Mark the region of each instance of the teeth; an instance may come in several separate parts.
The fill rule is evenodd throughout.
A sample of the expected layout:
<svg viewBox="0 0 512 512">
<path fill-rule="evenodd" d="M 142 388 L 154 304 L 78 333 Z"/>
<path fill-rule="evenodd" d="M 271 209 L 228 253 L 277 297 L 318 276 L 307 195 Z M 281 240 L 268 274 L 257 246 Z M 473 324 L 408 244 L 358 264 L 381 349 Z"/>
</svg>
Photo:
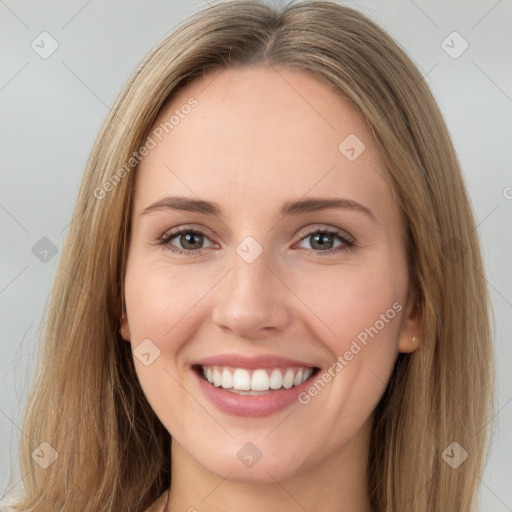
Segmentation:
<svg viewBox="0 0 512 512">
<path fill-rule="evenodd" d="M 222 377 L 221 374 L 217 368 L 216 366 L 213 371 L 213 384 L 218 387 L 221 386 Z"/>
<path fill-rule="evenodd" d="M 236 369 L 233 375 L 233 388 L 237 390 L 245 390 L 247 391 L 251 389 L 251 379 L 248 371 L 244 369 Z M 225 372 L 230 370 L 224 369 Z"/>
<path fill-rule="evenodd" d="M 227 369 L 225 368 L 222 373 L 222 377 L 221 386 L 225 389 L 229 389 L 233 387 L 233 376 L 231 372 Z"/>
<path fill-rule="evenodd" d="M 283 379 L 283 387 L 287 389 L 290 389 L 293 385 L 294 377 L 294 373 L 292 369 L 288 369 Z"/>
<path fill-rule="evenodd" d="M 283 383 L 283 378 L 282 374 L 280 370 L 276 368 L 272 372 L 270 376 L 270 388 L 276 390 L 274 389 L 279 389 L 282 387 Z"/>
<path fill-rule="evenodd" d="M 258 369 L 253 373 L 251 381 L 251 389 L 255 391 L 265 391 L 269 389 L 269 377 L 266 371 L 262 369 Z"/>
<path fill-rule="evenodd" d="M 256 394 L 270 390 L 287 389 L 297 386 L 304 382 L 312 375 L 313 368 L 290 368 L 258 369 L 251 371 L 241 368 L 215 367 L 203 367 L 203 375 L 207 381 L 217 387 L 221 387 L 225 389 L 230 389 L 241 394 Z"/>
</svg>

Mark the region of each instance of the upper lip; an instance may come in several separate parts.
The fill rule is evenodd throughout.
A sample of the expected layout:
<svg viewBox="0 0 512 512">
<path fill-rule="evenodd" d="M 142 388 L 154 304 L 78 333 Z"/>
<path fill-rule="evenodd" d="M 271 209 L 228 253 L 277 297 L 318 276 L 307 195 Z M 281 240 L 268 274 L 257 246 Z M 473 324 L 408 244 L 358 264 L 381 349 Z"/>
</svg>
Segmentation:
<svg viewBox="0 0 512 512">
<path fill-rule="evenodd" d="M 309 363 L 275 355 L 267 354 L 256 356 L 248 356 L 237 354 L 220 354 L 203 358 L 193 363 L 193 365 L 210 366 L 219 366 L 250 369 L 275 368 L 306 367 L 304 368 L 316 368 L 316 366 Z"/>
</svg>

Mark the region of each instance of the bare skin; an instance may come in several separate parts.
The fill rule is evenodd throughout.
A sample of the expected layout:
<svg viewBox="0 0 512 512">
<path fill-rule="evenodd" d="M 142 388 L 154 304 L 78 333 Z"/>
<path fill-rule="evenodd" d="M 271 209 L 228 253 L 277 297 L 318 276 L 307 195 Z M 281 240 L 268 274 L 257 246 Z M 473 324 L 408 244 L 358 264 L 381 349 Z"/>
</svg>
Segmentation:
<svg viewBox="0 0 512 512">
<path fill-rule="evenodd" d="M 152 364 L 146 366 L 134 356 L 138 377 L 152 407 L 173 438 L 171 458 L 173 471 L 169 510 L 208 512 L 234 510 L 242 505 L 244 512 L 321 510 L 327 512 L 371 512 L 366 473 L 373 412 L 384 391 L 399 352 L 411 352 L 418 347 L 419 324 L 410 294 L 403 223 L 371 131 L 357 111 L 331 88 L 299 70 L 258 68 L 211 72 L 180 91 L 158 116 L 156 128 L 192 97 L 198 102 L 142 161 L 137 174 L 125 289 L 126 316 L 121 334 L 135 348 L 147 338 L 161 351 Z M 319 368 L 322 376 L 331 369 L 331 377 L 325 387 L 308 400 L 263 417 L 238 416 L 221 411 L 205 396 L 191 365 L 200 358 L 225 353 L 251 355 L 269 354 L 306 361 Z M 279 212 L 284 202 L 315 198 L 346 198 L 365 206 L 372 214 L 355 208 L 333 208 L 283 215 Z M 223 212 L 219 215 L 161 208 L 142 214 L 146 207 L 170 195 L 216 202 Z M 236 250 L 247 237 L 252 237 L 263 250 L 250 264 Z M 251 468 L 244 465 L 236 454 L 250 441 L 263 455 Z M 164 245 L 157 242 L 176 226 L 204 233 L 193 238 L 177 234 Z M 372 325 L 377 332 L 355 353 L 353 342 Z M 163 510 L 167 496 L 163 494 L 150 510 Z M 342 370 L 332 373 L 339 356 L 343 358 Z M 337 231 L 320 240 L 322 230 Z M 338 147 L 350 134 L 356 135 L 344 146 Z"/>
</svg>

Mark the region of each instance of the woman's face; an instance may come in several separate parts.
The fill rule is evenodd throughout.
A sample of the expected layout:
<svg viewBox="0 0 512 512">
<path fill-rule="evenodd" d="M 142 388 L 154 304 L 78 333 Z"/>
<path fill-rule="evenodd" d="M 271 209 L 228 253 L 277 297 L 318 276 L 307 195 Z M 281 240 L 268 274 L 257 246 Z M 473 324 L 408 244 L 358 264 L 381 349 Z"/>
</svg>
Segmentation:
<svg viewBox="0 0 512 512">
<path fill-rule="evenodd" d="M 136 370 L 147 399 L 172 436 L 174 450 L 210 472 L 237 480 L 274 482 L 311 470 L 330 459 L 363 460 L 368 446 L 372 413 L 385 389 L 399 352 L 409 352 L 417 348 L 412 336 L 419 334 L 410 297 L 403 225 L 371 132 L 356 110 L 330 88 L 301 71 L 265 68 L 213 71 L 187 86 L 162 110 L 150 134 L 149 153 L 138 166 L 125 289 L 127 317 L 123 324 L 123 336 L 132 343 Z"/>
</svg>

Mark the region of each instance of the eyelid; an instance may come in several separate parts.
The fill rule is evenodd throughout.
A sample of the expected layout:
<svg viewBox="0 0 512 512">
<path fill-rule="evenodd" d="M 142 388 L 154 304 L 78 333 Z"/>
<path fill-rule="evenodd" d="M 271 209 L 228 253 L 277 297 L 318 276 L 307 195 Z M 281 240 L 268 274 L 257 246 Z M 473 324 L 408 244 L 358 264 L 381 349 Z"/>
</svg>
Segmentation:
<svg viewBox="0 0 512 512">
<path fill-rule="evenodd" d="M 314 233 L 319 232 L 329 232 L 334 233 L 342 237 L 355 244 L 355 238 L 347 231 L 337 227 L 332 226 L 328 226 L 324 224 L 314 224 L 300 230 L 297 236 L 300 237 L 299 242 L 301 241 L 306 237 Z"/>
<path fill-rule="evenodd" d="M 181 234 L 192 233 L 203 236 L 207 240 L 214 245 L 216 244 L 212 239 L 207 233 L 208 229 L 203 226 L 199 227 L 201 228 L 194 227 L 191 225 L 181 225 L 166 230 L 157 240 L 157 245 L 170 245 L 169 242 L 173 239 L 181 235 Z M 203 250 L 205 248 L 194 250 L 188 250 L 177 248 L 179 250 L 184 251 L 195 252 Z"/>
<path fill-rule="evenodd" d="M 200 224 L 185 224 L 166 229 L 159 239 L 165 238 L 172 234 L 172 236 L 176 236 L 184 232 L 186 233 L 191 232 L 196 232 L 211 240 L 212 236 L 217 238 L 217 235 L 205 226 Z M 214 235 L 210 235 L 211 232 Z"/>
</svg>

